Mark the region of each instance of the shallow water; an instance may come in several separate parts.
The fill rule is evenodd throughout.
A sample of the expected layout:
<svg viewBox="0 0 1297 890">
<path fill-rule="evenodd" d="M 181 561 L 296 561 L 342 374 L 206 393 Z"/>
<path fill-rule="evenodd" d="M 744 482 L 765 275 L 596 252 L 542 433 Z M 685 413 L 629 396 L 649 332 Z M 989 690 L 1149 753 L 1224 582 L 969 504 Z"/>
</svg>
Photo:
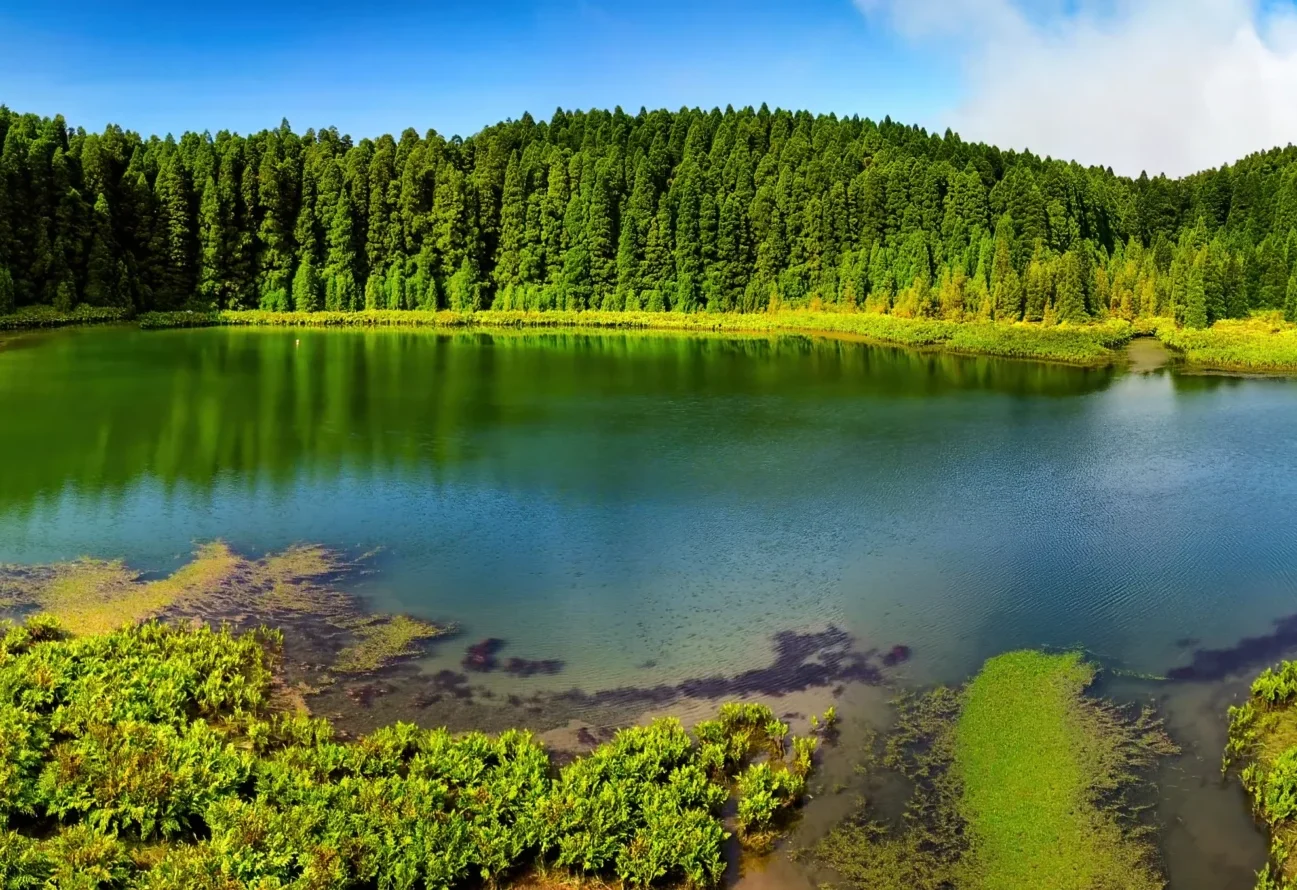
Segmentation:
<svg viewBox="0 0 1297 890">
<path fill-rule="evenodd" d="M 990 655 L 1016 646 L 1085 646 L 1112 667 L 1159 676 L 1191 664 L 1181 683 L 1114 683 L 1125 697 L 1160 696 L 1180 740 L 1191 752 L 1167 786 L 1168 853 L 1175 888 L 1247 886 L 1264 853 L 1235 789 L 1215 782 L 1224 711 L 1241 675 L 1297 645 L 1297 627 L 1259 641 L 1297 607 L 1291 444 L 1297 434 L 1297 381 L 1146 374 L 920 353 L 809 337 L 693 338 L 673 335 L 212 329 L 156 332 L 88 328 L 12 336 L 0 348 L 0 562 L 47 562 L 86 554 L 122 557 L 150 572 L 174 569 L 198 542 L 220 537 L 253 554 L 305 540 L 375 555 L 357 589 L 381 608 L 459 624 L 461 635 L 434 648 L 426 667 L 458 669 L 469 642 L 501 637 L 500 657 L 563 661 L 561 673 L 520 678 L 494 672 L 479 680 L 503 692 L 650 686 L 737 675 L 771 664 L 775 633 L 841 627 L 865 649 L 910 646 L 912 658 L 884 672 L 889 683 L 959 682 Z M 748 675 L 761 694 L 771 672 Z"/>
</svg>

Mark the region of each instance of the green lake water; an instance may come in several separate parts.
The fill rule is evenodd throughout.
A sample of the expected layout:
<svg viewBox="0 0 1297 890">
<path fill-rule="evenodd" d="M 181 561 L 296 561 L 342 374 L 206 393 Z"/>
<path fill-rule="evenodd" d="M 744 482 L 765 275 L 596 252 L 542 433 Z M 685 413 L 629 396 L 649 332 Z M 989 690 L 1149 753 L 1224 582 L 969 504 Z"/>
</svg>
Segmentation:
<svg viewBox="0 0 1297 890">
<path fill-rule="evenodd" d="M 988 656 L 1018 646 L 1085 646 L 1107 666 L 1181 681 L 1109 680 L 1111 694 L 1159 699 L 1187 754 L 1165 777 L 1166 848 L 1174 888 L 1246 888 L 1265 854 L 1236 790 L 1217 781 L 1224 708 L 1261 663 L 1297 649 L 1297 629 L 1274 623 L 1297 612 L 1296 472 L 1297 382 L 1094 369 L 938 355 L 807 337 L 722 338 L 621 334 L 232 329 L 150 332 L 100 327 L 0 337 L 0 562 L 48 562 L 83 555 L 122 557 L 145 571 L 171 571 L 202 541 L 220 538 L 251 554 L 306 540 L 373 555 L 355 589 L 380 608 L 456 623 L 462 634 L 433 648 L 427 669 L 457 668 L 469 641 L 502 638 L 502 655 L 563 661 L 558 675 L 489 678 L 508 692 L 686 684 L 698 678 L 731 677 L 771 664 L 776 633 L 841 628 L 865 651 L 908 647 L 910 657 L 883 671 L 888 683 L 960 682 Z"/>
</svg>

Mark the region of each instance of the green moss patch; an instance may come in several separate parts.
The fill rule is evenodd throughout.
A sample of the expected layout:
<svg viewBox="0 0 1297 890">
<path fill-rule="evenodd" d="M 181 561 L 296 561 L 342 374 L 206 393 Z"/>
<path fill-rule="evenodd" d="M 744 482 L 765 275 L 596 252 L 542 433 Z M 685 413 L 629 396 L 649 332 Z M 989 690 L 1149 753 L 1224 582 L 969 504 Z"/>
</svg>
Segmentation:
<svg viewBox="0 0 1297 890">
<path fill-rule="evenodd" d="M 1092 890 L 1099 887 L 1138 890 L 1165 886 L 1148 833 L 1129 818 L 1128 794 L 1140 785 L 1139 775 L 1175 748 L 1148 711 L 1135 717 L 1085 695 L 1096 670 L 1078 654 L 1027 652 L 1013 652 L 991 659 L 963 691 L 943 689 L 901 703 L 901 720 L 888 741 L 882 764 L 898 770 L 916 786 L 899 829 L 863 817 L 834 831 L 816 852 L 852 886 L 880 889 L 955 887 L 991 890 Z"/>
</svg>

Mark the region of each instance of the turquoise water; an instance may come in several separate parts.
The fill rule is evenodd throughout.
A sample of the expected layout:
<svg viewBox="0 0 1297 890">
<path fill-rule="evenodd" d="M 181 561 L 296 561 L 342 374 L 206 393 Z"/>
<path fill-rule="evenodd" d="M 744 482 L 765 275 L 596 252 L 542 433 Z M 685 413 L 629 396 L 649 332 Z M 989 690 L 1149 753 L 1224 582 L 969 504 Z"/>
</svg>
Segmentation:
<svg viewBox="0 0 1297 890">
<path fill-rule="evenodd" d="M 774 633 L 839 626 L 866 648 L 909 647 L 913 656 L 893 673 L 899 683 L 958 682 L 988 656 L 1017 646 L 1085 646 L 1113 666 L 1156 676 L 1190 663 L 1197 649 L 1230 649 L 1297 611 L 1297 540 L 1291 531 L 1296 499 L 1297 382 L 1134 373 L 925 354 L 812 337 L 698 338 L 658 335 L 208 329 L 158 332 L 88 329 L 13 336 L 0 349 L 0 562 L 48 562 L 85 554 L 123 558 L 148 571 L 175 568 L 198 542 L 220 537 L 253 554 L 308 540 L 373 555 L 357 589 L 379 607 L 457 623 L 463 635 L 434 649 L 429 667 L 456 667 L 472 640 L 501 637 L 506 655 L 564 661 L 559 675 L 491 680 L 509 689 L 600 689 L 734 674 L 770 663 Z M 1208 760 L 1228 679 L 1285 647 L 1283 640 L 1200 662 L 1192 683 L 1158 688 Z M 1227 863 L 1206 886 L 1233 886 L 1244 870 Z"/>
</svg>

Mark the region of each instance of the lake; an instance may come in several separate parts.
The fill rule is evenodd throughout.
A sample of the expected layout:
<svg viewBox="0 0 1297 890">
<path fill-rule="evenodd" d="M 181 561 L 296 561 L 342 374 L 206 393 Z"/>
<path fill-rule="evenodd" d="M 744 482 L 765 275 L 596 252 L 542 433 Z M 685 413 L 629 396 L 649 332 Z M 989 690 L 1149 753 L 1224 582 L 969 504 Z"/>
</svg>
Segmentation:
<svg viewBox="0 0 1297 890">
<path fill-rule="evenodd" d="M 916 352 L 832 339 L 600 333 L 215 329 L 151 332 L 90 327 L 0 337 L 0 562 L 43 563 L 85 555 L 123 558 L 149 573 L 174 570 L 200 542 L 220 538 L 251 554 L 314 541 L 367 557 L 353 589 L 377 608 L 457 624 L 459 636 L 433 646 L 426 670 L 458 667 L 468 642 L 499 637 L 502 655 L 563 663 L 558 674 L 484 677 L 497 692 L 518 695 L 578 689 L 589 703 L 603 690 L 695 689 L 776 693 L 790 645 L 837 627 L 883 671 L 827 671 L 834 685 L 960 683 L 988 656 L 1022 646 L 1084 647 L 1114 672 L 1102 690 L 1123 699 L 1157 698 L 1186 754 L 1163 776 L 1165 843 L 1173 888 L 1248 888 L 1265 852 L 1236 787 L 1218 781 L 1225 708 L 1258 668 L 1297 646 L 1297 628 L 1274 623 L 1297 613 L 1296 473 L 1297 381 L 1080 368 Z M 845 691 L 848 726 L 877 719 L 879 694 Z"/>
</svg>

